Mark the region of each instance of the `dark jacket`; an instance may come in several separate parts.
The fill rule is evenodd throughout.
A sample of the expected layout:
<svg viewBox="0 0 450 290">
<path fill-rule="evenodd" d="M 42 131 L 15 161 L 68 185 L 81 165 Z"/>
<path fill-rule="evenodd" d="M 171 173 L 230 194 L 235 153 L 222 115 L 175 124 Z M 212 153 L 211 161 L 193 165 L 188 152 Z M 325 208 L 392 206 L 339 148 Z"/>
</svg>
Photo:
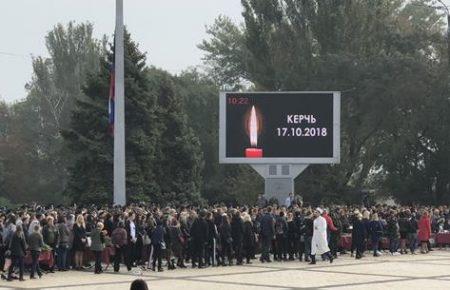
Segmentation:
<svg viewBox="0 0 450 290">
<path fill-rule="evenodd" d="M 269 213 L 265 213 L 261 219 L 261 235 L 268 238 L 273 238 L 275 234 L 274 221 L 274 220 L 273 216 Z"/>
<path fill-rule="evenodd" d="M 216 240 L 218 237 L 217 229 L 213 220 L 207 220 L 208 228 L 208 235 L 209 243 L 212 245 L 215 238 Z"/>
<path fill-rule="evenodd" d="M 32 232 L 28 237 L 28 244 L 29 250 L 39 252 L 41 252 L 44 242 L 42 234 L 38 232 Z"/>
<path fill-rule="evenodd" d="M 413 217 L 411 217 L 408 221 L 409 224 L 408 229 L 408 233 L 413 234 L 417 234 L 418 228 L 418 224 L 417 220 Z"/>
<path fill-rule="evenodd" d="M 86 238 L 86 229 L 82 227 L 79 226 L 75 223 L 73 227 L 74 238 L 73 239 L 73 250 L 76 251 L 83 251 L 85 248 L 85 243 L 81 240 Z"/>
<path fill-rule="evenodd" d="M 380 220 L 377 221 L 373 220 L 370 222 L 370 235 L 372 243 L 378 242 L 381 238 L 383 234 L 383 226 Z"/>
<path fill-rule="evenodd" d="M 170 231 L 169 226 L 166 219 L 164 219 L 163 223 L 164 235 L 164 239 L 163 239 L 166 245 L 167 249 L 171 250 L 172 248 L 172 238 L 170 234 Z"/>
<path fill-rule="evenodd" d="M 125 225 L 125 229 L 127 233 L 128 244 L 129 243 L 131 243 L 131 238 L 132 240 L 131 233 L 131 224 L 130 220 L 126 220 Z M 138 235 L 137 230 L 137 226 L 135 222 L 136 221 L 133 221 L 135 229 L 135 237 L 136 239 Z"/>
<path fill-rule="evenodd" d="M 287 231 L 288 231 L 286 218 L 283 216 L 277 216 L 276 218 L 275 225 L 275 229 L 276 235 L 281 235 L 286 237 L 287 235 Z"/>
<path fill-rule="evenodd" d="M 391 239 L 396 239 L 400 238 L 399 227 L 397 220 L 395 217 L 391 217 L 387 222 L 387 234 L 390 240 Z"/>
<path fill-rule="evenodd" d="M 24 257 L 26 253 L 27 244 L 26 243 L 25 238 L 23 234 L 18 235 L 15 233 L 14 233 L 11 238 L 10 244 L 9 245 L 9 249 L 11 252 L 11 256 L 22 257 Z"/>
<path fill-rule="evenodd" d="M 70 232 L 66 224 L 64 223 L 60 223 L 57 225 L 58 233 L 58 246 L 63 247 L 68 245 L 69 243 Z"/>
<path fill-rule="evenodd" d="M 295 238 L 302 239 L 302 235 L 303 237 L 305 233 L 305 221 L 304 216 L 300 214 L 296 214 L 296 215 L 294 218 L 294 222 L 295 224 L 298 237 Z"/>
<path fill-rule="evenodd" d="M 345 233 L 349 233 L 350 222 L 347 216 L 348 215 L 340 215 L 339 218 L 340 221 L 342 226 L 342 232 Z"/>
<path fill-rule="evenodd" d="M 127 245 L 127 233 L 125 229 L 123 228 L 117 227 L 119 228 L 114 229 L 111 236 L 111 241 L 113 245 L 123 247 L 121 246 Z"/>
<path fill-rule="evenodd" d="M 364 242 L 366 235 L 366 229 L 363 221 L 358 219 L 355 219 L 353 225 L 353 231 L 352 240 L 355 245 L 362 245 Z"/>
<path fill-rule="evenodd" d="M 295 220 L 292 220 L 287 222 L 287 235 L 288 239 L 293 241 L 297 239 L 298 239 L 299 235 L 299 231 L 296 225 Z"/>
<path fill-rule="evenodd" d="M 197 218 L 193 223 L 190 232 L 193 244 L 194 243 L 203 244 L 207 243 L 209 234 L 208 228 L 208 224 L 204 218 Z"/>
<path fill-rule="evenodd" d="M 364 226 L 365 239 L 368 239 L 370 235 L 370 220 L 366 218 L 364 218 L 363 217 L 362 222 Z"/>
<path fill-rule="evenodd" d="M 170 240 L 172 241 L 171 247 L 174 254 L 176 255 L 180 255 L 182 248 L 183 244 L 181 243 L 181 239 L 183 239 L 181 230 L 179 226 L 170 226 L 169 229 Z"/>
<path fill-rule="evenodd" d="M 224 222 L 219 228 L 219 231 L 221 243 L 222 245 L 231 244 L 232 240 L 231 231 L 231 225 L 228 223 Z"/>
<path fill-rule="evenodd" d="M 252 223 L 248 221 L 247 221 L 243 223 L 243 247 L 246 248 L 252 248 L 254 247 L 256 243 L 255 236 L 255 232 L 254 232 Z"/>
<path fill-rule="evenodd" d="M 44 241 L 48 246 L 55 247 L 58 241 L 59 232 L 56 226 L 55 225 L 49 226 L 51 225 L 44 225 L 42 233 Z"/>
<path fill-rule="evenodd" d="M 111 219 L 107 219 L 104 224 L 105 226 L 105 230 L 107 231 L 108 235 L 111 235 L 113 230 L 116 228 L 113 221 Z"/>
<path fill-rule="evenodd" d="M 314 228 L 313 219 L 309 218 L 305 218 L 304 220 L 305 228 L 305 237 L 311 237 L 313 236 Z"/>
<path fill-rule="evenodd" d="M 164 240 L 164 228 L 162 224 L 158 224 L 152 233 L 151 236 L 151 241 L 152 245 L 160 245 Z"/>
<path fill-rule="evenodd" d="M 410 224 L 407 218 L 405 217 L 400 217 L 398 221 L 399 226 L 399 230 L 401 234 L 402 235 L 406 235 L 409 231 Z"/>
<path fill-rule="evenodd" d="M 243 223 L 242 218 L 234 216 L 231 222 L 231 233 L 233 240 L 233 242 L 235 245 L 240 244 L 242 243 L 243 237 Z"/>
<path fill-rule="evenodd" d="M 91 245 L 90 249 L 93 251 L 103 251 L 104 249 L 104 234 L 98 229 L 96 228 L 92 230 L 90 235 L 91 239 Z"/>
</svg>

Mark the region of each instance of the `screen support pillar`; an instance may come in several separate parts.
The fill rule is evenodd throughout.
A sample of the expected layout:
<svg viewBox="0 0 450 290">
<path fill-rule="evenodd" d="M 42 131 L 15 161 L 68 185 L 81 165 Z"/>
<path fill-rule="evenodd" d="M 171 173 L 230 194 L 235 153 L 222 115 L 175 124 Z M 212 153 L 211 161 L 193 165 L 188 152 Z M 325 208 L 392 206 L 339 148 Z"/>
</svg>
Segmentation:
<svg viewBox="0 0 450 290">
<path fill-rule="evenodd" d="M 310 164 L 251 164 L 252 168 L 260 174 L 265 180 L 265 190 L 264 195 L 267 200 L 269 200 L 273 198 L 277 199 L 280 205 L 283 205 L 285 200 L 291 192 L 295 194 L 294 187 L 294 182 L 295 178 L 307 168 Z"/>
</svg>

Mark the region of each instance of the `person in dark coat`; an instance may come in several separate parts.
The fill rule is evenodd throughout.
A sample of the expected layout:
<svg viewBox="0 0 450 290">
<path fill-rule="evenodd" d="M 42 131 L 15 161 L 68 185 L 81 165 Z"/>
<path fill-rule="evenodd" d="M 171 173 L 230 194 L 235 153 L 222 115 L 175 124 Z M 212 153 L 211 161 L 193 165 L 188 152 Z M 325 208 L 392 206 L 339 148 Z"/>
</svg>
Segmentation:
<svg viewBox="0 0 450 290">
<path fill-rule="evenodd" d="M 357 217 L 360 213 L 358 209 L 354 211 L 352 216 L 349 218 L 352 228 L 352 232 L 351 230 L 352 235 L 351 250 L 351 257 L 354 257 L 354 253 L 356 249 L 356 243 L 357 239 L 355 236 L 355 232 L 353 229 L 354 225 L 356 222 L 358 218 Z"/>
<path fill-rule="evenodd" d="M 172 242 L 171 246 L 174 257 L 177 259 L 177 266 L 180 268 L 187 268 L 184 264 L 183 253 L 182 251 L 184 239 L 182 235 L 182 234 L 179 221 L 175 218 L 173 218 L 170 225 L 169 230 L 170 239 Z"/>
<path fill-rule="evenodd" d="M 216 226 L 214 222 L 213 216 L 211 212 L 208 212 L 206 216 L 206 220 L 208 224 L 208 239 L 205 251 L 206 266 L 210 266 L 213 265 L 214 267 L 214 262 L 216 257 L 214 257 L 215 249 L 215 245 L 218 238 L 218 234 Z"/>
<path fill-rule="evenodd" d="M 389 245 L 390 254 L 393 255 L 398 255 L 399 253 L 397 252 L 399 244 L 400 234 L 399 230 L 399 226 L 395 212 L 391 212 L 389 217 L 387 221 L 387 233 L 389 240 L 390 244 Z"/>
<path fill-rule="evenodd" d="M 173 258 L 172 245 L 172 238 L 171 238 L 169 226 L 170 226 L 169 216 L 165 216 L 162 218 L 162 222 L 164 230 L 164 236 L 165 250 L 163 250 L 164 255 L 167 262 L 168 270 L 172 270 L 176 269 L 175 263 Z"/>
<path fill-rule="evenodd" d="M 296 242 L 299 238 L 298 230 L 296 224 L 294 220 L 294 216 L 292 212 L 289 212 L 287 216 L 287 249 L 289 256 L 289 260 L 291 261 L 295 260 L 295 255 L 298 251 L 297 247 L 296 249 L 297 244 Z"/>
<path fill-rule="evenodd" d="M 28 240 L 28 246 L 31 253 L 32 260 L 32 264 L 30 274 L 30 279 L 36 279 L 35 274 L 36 272 L 38 275 L 40 279 L 42 277 L 42 273 L 39 266 L 39 258 L 42 248 L 44 244 L 43 236 L 40 231 L 40 227 L 39 225 L 35 225 L 32 233 L 29 235 Z"/>
<path fill-rule="evenodd" d="M 50 246 L 52 250 L 51 251 L 54 260 L 56 247 L 59 237 L 59 232 L 57 228 L 54 224 L 54 219 L 52 216 L 48 216 L 50 217 L 47 217 L 47 224 L 43 227 L 42 232 L 43 237 L 44 241 L 45 244 Z M 50 272 L 53 273 L 54 271 L 54 266 L 50 267 Z"/>
<path fill-rule="evenodd" d="M 113 217 L 110 213 L 106 213 L 104 220 L 104 226 L 108 236 L 111 236 L 112 232 L 115 228 L 115 223 L 113 221 Z"/>
<path fill-rule="evenodd" d="M 228 264 L 231 266 L 233 264 L 232 251 L 232 244 L 233 240 L 231 234 L 231 227 L 230 223 L 229 218 L 226 214 L 223 214 L 222 221 L 222 223 L 219 228 L 220 241 L 221 247 L 220 254 L 221 264 L 222 266 L 226 266 L 225 262 L 225 258 L 226 256 L 228 260 Z"/>
<path fill-rule="evenodd" d="M 305 245 L 305 262 L 309 262 L 310 261 L 311 251 L 312 238 L 314 230 L 314 224 L 313 215 L 311 211 L 308 211 L 304 220 L 305 230 L 304 229 Z"/>
<path fill-rule="evenodd" d="M 275 234 L 275 227 L 274 229 L 275 222 L 273 217 L 271 213 L 273 209 L 269 206 L 270 207 L 267 207 L 265 212 L 261 219 L 260 225 L 261 229 L 260 235 L 261 237 L 262 249 L 262 253 L 260 259 L 261 262 L 271 262 L 270 257 L 270 250 L 272 239 L 274 238 Z"/>
<path fill-rule="evenodd" d="M 183 264 L 182 268 L 185 268 L 184 261 L 187 257 L 189 253 L 188 247 L 189 243 L 190 238 L 191 239 L 187 221 L 187 214 L 182 214 L 181 213 L 179 223 L 180 221 L 180 226 L 181 234 L 180 239 L 182 247 L 181 249 L 182 251 L 181 256 L 183 260 Z"/>
<path fill-rule="evenodd" d="M 305 228 L 304 217 L 299 209 L 295 212 L 294 223 L 295 221 L 296 230 L 298 231 L 296 240 L 297 246 L 296 244 L 296 249 L 298 252 L 298 257 L 299 261 L 303 261 L 303 257 L 305 253 Z"/>
<path fill-rule="evenodd" d="M 239 211 L 236 211 L 233 215 L 233 217 L 231 223 L 231 233 L 233 240 L 233 249 L 236 260 L 236 264 L 238 265 L 242 265 L 243 261 L 242 253 L 243 231 L 243 222 Z"/>
<path fill-rule="evenodd" d="M 243 217 L 243 248 L 245 253 L 246 261 L 247 264 L 251 264 L 251 260 L 254 255 L 254 251 L 256 244 L 256 239 L 252 221 L 250 215 L 246 213 L 245 213 Z"/>
<path fill-rule="evenodd" d="M 106 231 L 103 231 L 104 226 L 103 223 L 99 222 L 98 224 L 97 222 L 97 227 L 91 231 L 91 236 L 92 242 L 90 250 L 94 252 L 95 260 L 95 269 L 94 273 L 99 274 L 103 272 L 101 264 L 102 260 L 102 253 L 105 247 L 104 245 L 105 241 L 105 235 Z"/>
<path fill-rule="evenodd" d="M 56 248 L 57 256 L 57 263 L 58 271 L 67 271 L 66 263 L 67 259 L 68 250 L 69 246 L 69 242 L 70 232 L 67 225 L 66 224 L 66 218 L 62 215 L 60 215 L 58 219 L 57 230 L 58 230 L 58 234 L 57 249 Z"/>
<path fill-rule="evenodd" d="M 363 254 L 367 249 L 367 245 L 370 238 L 370 229 L 369 231 L 370 225 L 370 213 L 368 210 L 364 210 L 362 214 L 363 216 L 362 220 L 364 227 L 365 238 L 364 239 Z"/>
<path fill-rule="evenodd" d="M 127 238 L 128 238 L 126 250 L 125 260 L 127 267 L 127 268 L 130 272 L 131 268 L 135 266 L 136 258 L 136 245 L 138 237 L 136 222 L 135 223 L 136 216 L 134 212 L 130 213 L 125 223 L 125 229 L 127 232 Z"/>
<path fill-rule="evenodd" d="M 19 281 L 24 281 L 23 275 L 24 271 L 24 259 L 26 252 L 27 245 L 26 243 L 24 234 L 21 225 L 17 225 L 15 233 L 12 236 L 9 245 L 9 250 L 11 253 L 11 264 L 8 271 L 8 282 L 13 280 L 12 276 L 14 267 L 17 264 L 19 267 Z"/>
<path fill-rule="evenodd" d="M 82 215 L 78 215 L 76 221 L 76 222 L 73 227 L 73 233 L 74 235 L 73 240 L 73 244 L 72 248 L 75 253 L 75 269 L 77 270 L 81 270 L 83 265 L 83 257 L 87 241 L 86 227 L 85 225 L 84 218 Z"/>
<path fill-rule="evenodd" d="M 152 270 L 155 271 L 156 262 L 158 262 L 158 272 L 162 272 L 163 271 L 162 264 L 162 251 L 165 250 L 164 234 L 164 228 L 163 223 L 161 219 L 157 219 L 156 222 L 156 227 L 152 233 L 151 236 L 151 241 L 153 248 L 153 261 Z"/>
<path fill-rule="evenodd" d="M 119 272 L 121 262 L 125 253 L 128 237 L 127 239 L 127 233 L 125 229 L 124 228 L 124 224 L 123 222 L 119 222 L 117 227 L 112 231 L 111 237 L 111 241 L 115 249 L 114 264 L 114 272 Z"/>
<path fill-rule="evenodd" d="M 405 213 L 403 212 L 402 211 L 399 215 L 398 223 L 399 227 L 400 239 L 400 254 L 407 254 L 407 248 L 406 246 L 407 236 L 410 224 L 408 219 Z"/>
<path fill-rule="evenodd" d="M 146 231 L 145 216 L 143 215 L 138 215 L 135 222 L 136 226 L 136 238 L 137 240 L 135 246 L 136 266 L 137 265 L 144 267 L 146 257 L 144 258 L 147 249 L 145 244 L 144 243 L 145 236 L 147 235 Z"/>
<path fill-rule="evenodd" d="M 194 268 L 198 266 L 198 268 L 205 268 L 204 262 L 204 258 L 205 248 L 208 241 L 208 236 L 209 232 L 208 229 L 208 225 L 205 219 L 206 217 L 206 211 L 202 210 L 199 215 L 194 221 L 191 228 L 192 248 L 193 253 L 192 262 L 192 267 Z"/>
<path fill-rule="evenodd" d="M 278 260 L 279 261 L 283 260 L 287 260 L 287 251 L 286 247 L 287 243 L 287 223 L 284 211 L 281 211 L 277 217 L 275 218 L 275 222 L 276 244 L 276 250 L 274 256 L 274 260 Z"/>
<path fill-rule="evenodd" d="M 338 211 L 333 211 L 330 216 L 336 229 L 336 230 L 331 232 L 330 242 L 330 246 L 331 252 L 334 258 L 338 258 L 337 253 L 337 252 L 342 249 L 339 248 L 339 243 L 341 238 L 341 234 L 343 229 L 342 223 L 340 217 L 339 219 Z"/>
<path fill-rule="evenodd" d="M 353 233 L 352 238 L 354 239 L 353 242 L 355 246 L 356 250 L 356 259 L 361 259 L 364 249 L 365 238 L 366 236 L 365 230 L 365 226 L 362 220 L 363 217 L 361 213 L 358 213 L 355 220 L 354 218 L 353 229 Z"/>
<path fill-rule="evenodd" d="M 373 252 L 373 256 L 376 257 L 380 256 L 381 254 L 379 251 L 379 245 L 381 238 L 383 234 L 383 225 L 381 221 L 380 221 L 377 213 L 373 213 L 371 219 L 370 225 L 369 227 L 370 231 L 371 243 Z"/>
<path fill-rule="evenodd" d="M 406 213 L 408 219 L 408 223 L 409 223 L 407 236 L 410 250 L 411 254 L 415 255 L 416 245 L 417 247 L 418 227 L 418 223 L 415 217 L 415 215 L 414 217 L 408 209 Z"/>
</svg>

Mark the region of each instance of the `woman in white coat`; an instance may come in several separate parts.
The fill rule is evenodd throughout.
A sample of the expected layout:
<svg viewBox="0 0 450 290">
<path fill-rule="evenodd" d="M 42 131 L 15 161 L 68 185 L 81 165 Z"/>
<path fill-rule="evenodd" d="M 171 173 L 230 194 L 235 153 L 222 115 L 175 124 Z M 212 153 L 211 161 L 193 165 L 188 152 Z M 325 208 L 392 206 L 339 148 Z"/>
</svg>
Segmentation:
<svg viewBox="0 0 450 290">
<path fill-rule="evenodd" d="M 311 245 L 311 260 L 310 264 L 316 264 L 316 254 L 321 255 L 327 256 L 331 264 L 333 261 L 333 256 L 331 255 L 327 240 L 327 226 L 325 218 L 322 217 L 323 211 L 321 208 L 317 208 L 314 212 L 314 216 L 315 218 L 313 224 L 314 227 L 312 240 Z"/>
</svg>

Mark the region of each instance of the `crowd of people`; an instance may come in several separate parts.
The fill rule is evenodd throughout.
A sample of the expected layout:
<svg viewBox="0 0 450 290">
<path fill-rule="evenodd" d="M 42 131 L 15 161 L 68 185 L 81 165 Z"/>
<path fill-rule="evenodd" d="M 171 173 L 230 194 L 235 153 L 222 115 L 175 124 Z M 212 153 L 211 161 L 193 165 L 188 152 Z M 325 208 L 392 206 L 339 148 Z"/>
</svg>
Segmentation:
<svg viewBox="0 0 450 290">
<path fill-rule="evenodd" d="M 102 254 L 105 248 L 112 248 L 113 271 L 118 272 L 123 264 L 129 272 L 134 268 L 144 270 L 163 271 L 164 267 L 170 270 L 187 267 L 198 268 L 251 264 L 257 257 L 262 264 L 274 261 L 303 261 L 315 265 L 317 257 L 325 261 L 331 262 L 346 251 L 339 242 L 342 234 L 351 234 L 352 240 L 350 254 L 359 260 L 369 251 L 376 257 L 382 254 L 379 247 L 381 239 L 387 237 L 389 241 L 389 253 L 393 255 L 416 254 L 418 247 L 423 254 L 431 250 L 430 241 L 431 233 L 450 229 L 449 207 L 401 206 L 375 205 L 370 207 L 346 206 L 312 207 L 290 197 L 283 206 L 269 205 L 261 194 L 255 206 L 228 207 L 224 205 L 217 205 L 204 208 L 190 206 L 168 207 L 162 208 L 154 205 L 136 204 L 123 207 L 78 206 L 62 207 L 24 206 L 14 210 L 3 209 L 0 213 L 0 268 L 3 272 L 2 278 L 11 281 L 15 279 L 24 280 L 24 271 L 29 270 L 30 279 L 40 278 L 44 273 L 73 270 L 92 271 L 96 274 L 103 273 Z M 52 265 L 40 265 L 39 256 L 42 251 L 50 252 L 56 262 Z M 31 265 L 25 265 L 25 256 L 31 256 Z"/>
</svg>

